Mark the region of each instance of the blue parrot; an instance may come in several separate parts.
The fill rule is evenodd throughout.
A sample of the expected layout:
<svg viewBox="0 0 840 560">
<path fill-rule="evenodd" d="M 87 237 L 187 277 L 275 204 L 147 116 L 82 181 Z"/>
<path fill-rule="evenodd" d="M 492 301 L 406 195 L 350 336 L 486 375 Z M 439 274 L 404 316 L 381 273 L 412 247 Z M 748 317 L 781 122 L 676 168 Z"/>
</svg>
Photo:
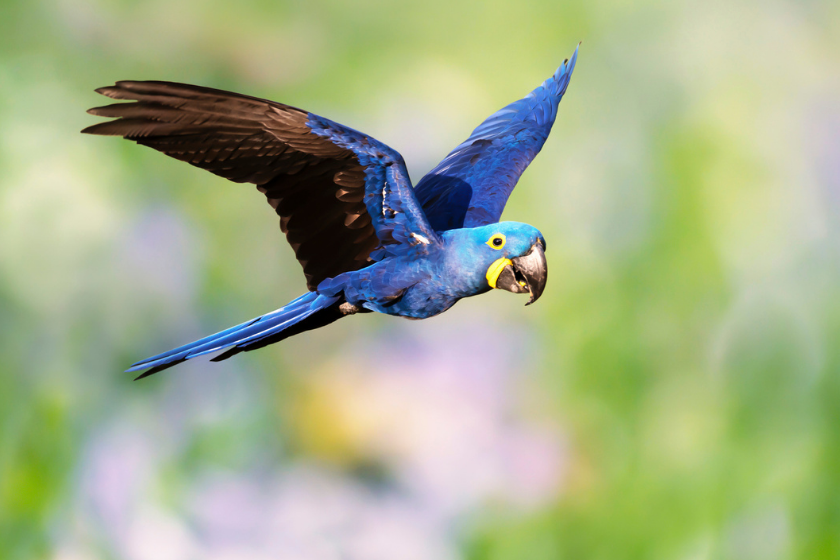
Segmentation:
<svg viewBox="0 0 840 560">
<path fill-rule="evenodd" d="M 91 109 L 90 114 L 114 119 L 85 128 L 82 133 L 120 136 L 238 183 L 254 183 L 280 217 L 280 226 L 303 269 L 309 291 L 279 309 L 194 342 L 135 363 L 127 371 L 143 371 L 138 380 L 194 357 L 223 350 L 213 361 L 224 360 L 240 352 L 257 349 L 355 313 L 376 312 L 414 319 L 428 318 L 444 312 L 462 298 L 497 289 L 530 294 L 529 305 L 542 295 L 547 279 L 544 236 L 533 226 L 516 222 L 499 222 L 504 206 L 517 181 L 547 139 L 576 62 L 578 49 L 555 73 L 531 93 L 490 116 L 413 188 L 401 154 L 370 136 L 304 110 L 258 98 L 198 86 L 158 81 L 121 81 L 95 91 L 110 98 L 130 101 Z"/>
</svg>

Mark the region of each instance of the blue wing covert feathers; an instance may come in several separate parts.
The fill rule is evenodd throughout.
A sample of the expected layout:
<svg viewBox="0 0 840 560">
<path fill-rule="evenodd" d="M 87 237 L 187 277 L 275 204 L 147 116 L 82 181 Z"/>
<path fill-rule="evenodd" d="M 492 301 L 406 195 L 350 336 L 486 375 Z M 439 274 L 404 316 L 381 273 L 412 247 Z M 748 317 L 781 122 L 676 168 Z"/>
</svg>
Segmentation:
<svg viewBox="0 0 840 560">
<path fill-rule="evenodd" d="M 483 225 L 499 221 L 506 202 L 523 172 L 541 149 L 549 134 L 556 117 L 559 104 L 566 90 L 576 63 L 578 48 L 572 57 L 559 67 L 554 75 L 524 98 L 514 102 L 489 117 L 473 131 L 469 138 L 457 147 L 418 183 L 416 192 L 431 225 L 437 231 Z"/>
<path fill-rule="evenodd" d="M 352 313 L 373 311 L 415 318 L 429 317 L 445 311 L 458 300 L 497 287 L 516 293 L 531 291 L 533 301 L 544 289 L 547 271 L 543 251 L 546 241 L 535 227 L 511 222 L 495 225 L 522 172 L 541 149 L 551 129 L 576 62 L 578 49 L 550 78 L 524 98 L 491 115 L 413 189 L 401 154 L 370 136 L 301 109 L 255 97 L 191 85 L 156 81 L 122 81 L 96 92 L 124 102 L 92 109 L 88 113 L 115 119 L 85 128 L 84 133 L 121 136 L 236 182 L 255 184 L 280 218 L 280 226 L 303 268 L 309 292 L 275 311 L 197 341 L 133 364 L 129 371 L 147 370 L 141 378 L 191 358 L 222 350 L 216 361 L 322 326 Z"/>
</svg>

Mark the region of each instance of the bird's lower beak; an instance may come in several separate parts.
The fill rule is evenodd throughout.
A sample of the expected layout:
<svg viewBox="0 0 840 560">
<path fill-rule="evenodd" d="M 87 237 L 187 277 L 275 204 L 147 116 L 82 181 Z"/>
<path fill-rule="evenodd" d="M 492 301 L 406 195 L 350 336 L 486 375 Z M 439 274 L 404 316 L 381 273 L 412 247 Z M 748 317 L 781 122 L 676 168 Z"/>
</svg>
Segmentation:
<svg viewBox="0 0 840 560">
<path fill-rule="evenodd" d="M 494 287 L 516 293 L 530 293 L 530 299 L 526 305 L 533 303 L 541 296 L 545 288 L 547 280 L 547 263 L 542 245 L 536 242 L 526 255 L 511 259 L 510 264 L 506 265 L 498 276 Z"/>
</svg>

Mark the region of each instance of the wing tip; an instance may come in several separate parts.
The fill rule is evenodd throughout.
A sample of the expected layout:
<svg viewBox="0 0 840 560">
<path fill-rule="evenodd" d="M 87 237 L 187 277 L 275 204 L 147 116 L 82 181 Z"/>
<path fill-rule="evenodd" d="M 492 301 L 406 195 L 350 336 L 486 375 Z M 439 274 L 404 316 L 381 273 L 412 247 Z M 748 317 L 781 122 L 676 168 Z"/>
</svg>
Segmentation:
<svg viewBox="0 0 840 560">
<path fill-rule="evenodd" d="M 543 84 L 543 87 L 550 87 L 553 94 L 561 97 L 565 92 L 575 67 L 580 46 L 582 42 L 581 40 L 576 47 L 574 52 L 570 58 L 566 58 L 563 62 L 557 69 L 554 75 Z M 552 81 L 554 83 L 549 85 Z"/>
<path fill-rule="evenodd" d="M 196 87 L 178 83 L 150 80 L 118 80 L 113 85 L 100 87 L 93 90 L 97 93 L 110 98 L 120 100 L 137 101 L 140 96 L 146 95 L 164 93 L 160 90 Z"/>
<path fill-rule="evenodd" d="M 105 86 L 94 89 L 94 92 L 109 98 L 114 99 L 121 99 L 124 92 L 124 89 L 120 86 L 121 82 L 117 82 L 111 86 Z"/>
<path fill-rule="evenodd" d="M 104 132 L 102 125 L 108 123 L 99 123 L 86 127 L 80 131 L 81 134 L 85 134 L 105 136 L 113 136 L 117 134 L 115 134 Z"/>
<path fill-rule="evenodd" d="M 581 40 L 576 47 L 574 52 L 571 57 L 564 60 L 563 66 L 560 67 L 568 73 L 572 73 L 571 72 L 574 68 L 579 51 L 581 45 L 583 44 Z"/>
<path fill-rule="evenodd" d="M 124 119 L 116 119 L 95 124 L 87 127 L 81 130 L 82 134 L 98 135 L 103 136 L 120 136 L 129 139 L 133 139 L 130 130 L 126 130 L 123 124 Z"/>
</svg>

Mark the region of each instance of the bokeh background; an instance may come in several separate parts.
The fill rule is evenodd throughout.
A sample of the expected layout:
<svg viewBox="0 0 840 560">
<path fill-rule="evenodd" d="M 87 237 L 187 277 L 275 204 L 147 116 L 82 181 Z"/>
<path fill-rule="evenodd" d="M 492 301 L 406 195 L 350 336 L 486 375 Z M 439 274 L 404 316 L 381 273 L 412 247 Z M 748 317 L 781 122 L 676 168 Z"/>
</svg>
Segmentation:
<svg viewBox="0 0 840 560">
<path fill-rule="evenodd" d="M 832 0 L 440 1 L 0 0 L 0 559 L 280 560 L 840 559 L 840 3 Z M 536 306 L 504 292 L 464 301 L 441 317 L 417 323 L 366 314 L 220 364 L 198 359 L 139 383 L 121 371 L 132 362 L 274 309 L 305 290 L 302 275 L 262 195 L 128 142 L 77 133 L 98 120 L 83 111 L 107 101 L 92 90 L 120 79 L 168 79 L 230 89 L 299 106 L 369 133 L 403 153 L 415 182 L 488 115 L 542 83 L 582 39 L 580 59 L 551 137 L 510 200 L 503 218 L 535 224 L 549 240 L 550 286 Z"/>
</svg>

